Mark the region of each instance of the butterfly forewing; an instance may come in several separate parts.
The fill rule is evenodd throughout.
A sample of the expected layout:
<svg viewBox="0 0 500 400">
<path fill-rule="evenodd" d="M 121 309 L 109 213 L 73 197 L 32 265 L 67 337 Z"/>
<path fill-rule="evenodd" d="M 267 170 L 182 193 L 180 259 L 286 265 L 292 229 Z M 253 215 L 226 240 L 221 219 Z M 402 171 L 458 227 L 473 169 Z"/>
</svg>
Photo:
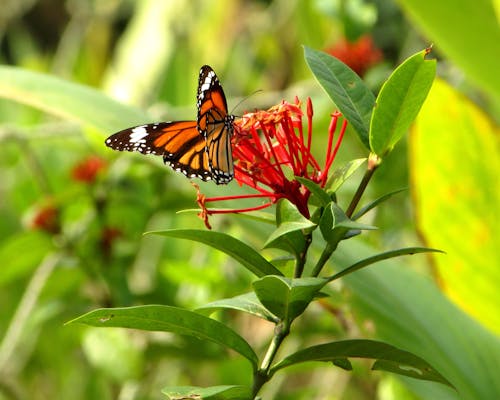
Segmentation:
<svg viewBox="0 0 500 400">
<path fill-rule="evenodd" d="M 189 177 L 196 177 L 206 180 L 211 180 L 211 175 L 208 163 L 207 155 L 205 154 L 206 140 L 199 134 L 196 121 L 178 121 L 176 122 L 165 122 L 143 125 L 123 130 L 109 137 L 106 141 L 107 146 L 116 150 L 125 151 L 136 151 L 146 154 L 162 155 L 165 163 L 169 165 L 174 169 L 183 173 Z"/>
<path fill-rule="evenodd" d="M 212 109 L 218 110 L 225 115 L 227 114 L 227 102 L 221 85 L 215 73 L 209 65 L 203 65 L 200 70 L 197 99 L 198 117 L 198 124 L 203 116 Z"/>
<path fill-rule="evenodd" d="M 152 154 L 161 155 L 165 152 L 163 149 L 155 145 L 154 142 L 162 133 L 164 126 L 169 125 L 169 121 L 164 123 L 142 125 L 126 129 L 116 133 L 107 138 L 105 142 L 106 146 L 119 151 L 137 151 L 146 154 Z"/>
</svg>

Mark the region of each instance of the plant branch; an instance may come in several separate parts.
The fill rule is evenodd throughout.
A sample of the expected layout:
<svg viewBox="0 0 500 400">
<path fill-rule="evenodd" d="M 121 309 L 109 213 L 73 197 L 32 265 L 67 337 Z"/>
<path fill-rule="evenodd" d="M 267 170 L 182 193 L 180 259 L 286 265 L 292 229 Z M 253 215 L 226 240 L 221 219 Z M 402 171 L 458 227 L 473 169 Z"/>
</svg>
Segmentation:
<svg viewBox="0 0 500 400">
<path fill-rule="evenodd" d="M 42 290 L 53 271 L 63 256 L 61 252 L 48 254 L 43 260 L 34 273 L 20 301 L 16 311 L 0 344 L 0 371 L 4 371 L 9 363 L 9 359 L 14 355 L 20 343 L 23 339 L 23 331 L 25 330 L 26 324 L 35 307 Z"/>
<path fill-rule="evenodd" d="M 308 249 L 312 242 L 312 233 L 307 233 L 304 238 L 305 240 L 305 244 L 304 249 L 299 255 L 299 257 L 297 257 L 297 262 L 296 267 L 294 273 L 294 278 L 299 278 L 302 276 L 304 269 L 307 256 Z"/>
<path fill-rule="evenodd" d="M 368 167 L 359 186 L 350 203 L 345 214 L 350 218 L 354 212 L 365 190 L 374 173 L 380 164 L 381 160 L 375 153 L 370 153 L 368 160 Z"/>
<path fill-rule="evenodd" d="M 275 333 L 266 353 L 261 364 L 261 367 L 255 372 L 254 376 L 254 380 L 252 392 L 252 398 L 256 398 L 255 397 L 265 383 L 270 379 L 269 370 L 272 362 L 280 346 L 284 339 L 288 336 L 290 327 L 287 322 L 282 322 L 277 325 L 275 329 Z"/>
<path fill-rule="evenodd" d="M 337 244 L 333 245 L 329 243 L 328 242 L 322 253 L 311 274 L 312 277 L 317 277 L 321 271 L 323 267 L 331 256 L 337 247 Z"/>
</svg>

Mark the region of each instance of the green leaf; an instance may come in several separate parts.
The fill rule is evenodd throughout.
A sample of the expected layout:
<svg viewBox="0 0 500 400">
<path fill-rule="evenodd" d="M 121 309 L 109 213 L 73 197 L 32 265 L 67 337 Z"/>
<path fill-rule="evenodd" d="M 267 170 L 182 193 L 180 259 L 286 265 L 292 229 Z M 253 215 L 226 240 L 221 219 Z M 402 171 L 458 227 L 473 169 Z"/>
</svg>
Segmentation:
<svg viewBox="0 0 500 400">
<path fill-rule="evenodd" d="M 338 232 L 334 232 L 335 225 L 336 221 L 335 211 L 338 207 L 335 203 L 331 202 L 329 206 L 324 208 L 319 224 L 320 230 L 325 241 L 329 243 L 338 243 L 343 235 Z"/>
<path fill-rule="evenodd" d="M 412 134 L 409 148 L 411 156 L 410 173 L 419 232 L 430 246 L 444 249 L 448 253 L 447 257 L 436 257 L 434 265 L 444 290 L 460 307 L 500 336 L 500 312 L 491 312 L 500 309 L 499 289 L 500 285 L 500 186 L 499 181 L 500 163 L 499 126 L 471 101 L 445 82 L 437 79 L 427 101 L 419 115 Z"/>
<path fill-rule="evenodd" d="M 399 189 L 394 191 L 393 191 L 386 194 L 378 198 L 364 206 L 357 212 L 352 216 L 352 220 L 356 220 L 358 219 L 380 204 L 381 203 L 387 200 L 394 195 L 404 191 L 408 189 Z"/>
<path fill-rule="evenodd" d="M 359 223 L 350 219 L 346 216 L 344 212 L 336 203 L 332 203 L 332 209 L 335 216 L 335 227 L 339 227 L 344 228 L 362 230 L 374 230 L 378 229 L 377 227 L 370 225 Z"/>
<path fill-rule="evenodd" d="M 325 208 L 319 224 L 322 235 L 325 241 L 332 245 L 337 244 L 340 240 L 344 239 L 348 231 L 353 230 L 373 230 L 378 228 L 370 225 L 363 224 L 353 221 L 347 217 L 343 211 L 336 203 L 332 202 L 329 207 Z"/>
<path fill-rule="evenodd" d="M 291 202 L 285 199 L 281 199 L 276 206 L 276 220 L 279 227 L 270 235 L 263 248 L 279 248 L 297 255 L 303 251 L 306 245 L 303 231 L 314 228 L 316 225 L 312 222 L 303 216 Z"/>
<path fill-rule="evenodd" d="M 351 362 L 346 358 L 335 358 L 332 362 L 335 366 L 339 367 L 347 371 L 352 371 L 353 369 Z"/>
<path fill-rule="evenodd" d="M 137 125 L 151 120 L 146 114 L 135 108 L 121 104 L 102 93 L 90 87 L 74 83 L 49 75 L 9 66 L 0 66 L 0 97 L 19 102 L 68 120 L 76 121 L 84 125 L 92 126 L 103 132 L 112 133 L 129 126 Z"/>
<path fill-rule="evenodd" d="M 344 341 L 332 342 L 303 349 L 285 358 L 271 368 L 270 373 L 273 374 L 278 370 L 299 363 L 313 361 L 321 361 L 332 362 L 335 360 L 342 360 L 347 357 L 364 358 L 369 358 L 377 360 L 373 366 L 373 369 L 383 370 L 418 379 L 437 382 L 453 387 L 450 382 L 423 359 L 409 352 L 397 348 L 391 345 L 385 343 L 372 340 L 346 340 Z"/>
<path fill-rule="evenodd" d="M 257 356 L 248 343 L 239 335 L 224 324 L 195 312 L 175 307 L 158 305 L 148 305 L 135 307 L 99 309 L 91 311 L 67 323 L 81 323 L 92 326 L 101 327 L 119 327 L 137 329 L 149 331 L 165 331 L 211 341 L 235 351 L 249 360 L 255 370 L 258 362 Z"/>
<path fill-rule="evenodd" d="M 500 392 L 500 382 L 497 378 L 500 361 L 500 341 L 498 337 L 467 315 L 448 299 L 433 279 L 422 272 L 426 265 L 426 257 L 420 257 L 421 264 L 413 265 L 420 268 L 408 268 L 402 258 L 386 260 L 375 268 L 365 268 L 343 278 L 343 284 L 351 291 L 350 302 L 358 318 L 373 321 L 376 328 L 376 334 L 379 339 L 411 352 L 426 360 L 455 386 L 459 394 L 449 388 L 410 379 L 404 379 L 405 384 L 422 399 L 497 399 Z M 361 258 L 368 258 L 377 250 L 358 241 L 346 241 L 335 253 L 335 264 L 340 265 L 349 265 Z M 472 291 L 469 300 L 473 298 L 478 293 Z M 437 259 L 449 259 L 450 255 Z M 475 275 L 482 273 L 479 267 Z M 476 276 L 470 275 L 469 281 Z"/>
<path fill-rule="evenodd" d="M 286 199 L 281 199 L 278 203 L 276 207 L 276 221 L 278 226 L 285 223 L 298 223 L 306 225 L 311 225 L 311 222 L 301 214 L 298 210 L 296 206 Z"/>
<path fill-rule="evenodd" d="M 375 104 L 375 99 L 372 93 L 357 74 L 346 65 L 334 57 L 326 53 L 304 46 L 305 58 L 307 63 L 313 74 L 323 88 L 344 116 L 356 131 L 364 145 L 369 149 L 369 139 L 368 137 L 371 113 Z"/>
<path fill-rule="evenodd" d="M 370 126 L 370 149 L 381 158 L 388 153 L 408 130 L 425 100 L 432 85 L 436 71 L 436 60 L 424 60 L 428 51 L 424 50 L 412 56 L 406 60 L 395 70 L 384 84 L 377 98 L 376 106 L 372 115 Z"/>
<path fill-rule="evenodd" d="M 324 278 L 306 278 L 292 279 L 279 276 L 266 276 L 253 283 L 256 294 L 262 304 L 282 321 L 286 321 L 290 323 L 306 309 L 306 308 L 314 299 L 327 282 Z"/>
<path fill-rule="evenodd" d="M 219 309 L 231 309 L 245 312 L 277 324 L 279 320 L 261 304 L 256 295 L 255 292 L 248 293 L 231 298 L 218 300 L 204 305 L 196 309 L 195 311 L 203 314 L 208 315 Z"/>
<path fill-rule="evenodd" d="M 328 194 L 321 186 L 314 182 L 308 179 L 302 177 L 296 176 L 295 179 L 308 189 L 312 194 L 314 196 L 318 199 L 320 205 L 325 206 L 331 202 L 332 200 Z"/>
<path fill-rule="evenodd" d="M 460 68 L 464 76 L 480 85 L 482 89 L 495 98 L 498 103 L 500 100 L 500 78 L 499 69 L 500 39 L 499 16 L 500 5 L 498 1 L 485 1 L 477 2 L 466 0 L 441 0 L 437 2 L 430 0 L 400 0 L 398 1 L 410 19 L 414 21 L 419 30 L 428 38 L 445 57 Z"/>
<path fill-rule="evenodd" d="M 349 177 L 368 159 L 362 158 L 350 161 L 341 167 L 334 170 L 325 187 L 328 188 L 328 192 L 336 192 Z"/>
<path fill-rule="evenodd" d="M 247 400 L 251 399 L 252 395 L 251 389 L 249 387 L 236 385 L 225 385 L 223 386 L 215 386 L 206 388 L 190 386 L 166 387 L 162 389 L 162 393 L 166 395 L 168 400 Z"/>
<path fill-rule="evenodd" d="M 197 241 L 206 244 L 227 254 L 239 262 L 258 277 L 269 275 L 282 275 L 282 273 L 251 247 L 227 234 L 212 231 L 188 229 L 175 229 L 171 230 L 147 232 L 153 234 L 164 236 L 187 239 Z"/>
<path fill-rule="evenodd" d="M 295 253 L 303 248 L 303 243 L 297 249 L 297 244 L 293 241 L 297 239 L 297 235 L 290 235 L 290 233 L 299 233 L 298 237 L 299 236 L 303 238 L 303 234 L 301 233 L 303 230 L 312 228 L 316 226 L 315 224 L 308 220 L 305 222 L 286 222 L 282 224 L 274 231 L 265 243 L 264 248 L 283 248 L 282 242 L 285 241 L 289 244 L 286 248 L 293 247 Z"/>
<path fill-rule="evenodd" d="M 382 253 L 376 255 L 362 260 L 356 263 L 334 275 L 327 279 L 330 281 L 332 281 L 370 265 L 390 258 L 399 257 L 405 255 L 411 255 L 419 253 L 424 253 L 435 252 L 444 253 L 443 251 L 436 249 L 421 247 L 409 247 L 390 251 Z"/>
</svg>

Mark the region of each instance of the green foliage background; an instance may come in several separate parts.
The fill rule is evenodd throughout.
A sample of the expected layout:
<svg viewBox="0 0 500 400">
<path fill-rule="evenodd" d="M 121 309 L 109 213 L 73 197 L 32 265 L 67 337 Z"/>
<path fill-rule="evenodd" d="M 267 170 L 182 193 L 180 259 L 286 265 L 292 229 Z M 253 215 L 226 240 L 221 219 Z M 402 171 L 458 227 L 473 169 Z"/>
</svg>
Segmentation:
<svg viewBox="0 0 500 400">
<path fill-rule="evenodd" d="M 340 267 L 381 250 L 423 242 L 448 252 L 425 260 L 422 256 L 384 263 L 349 276 L 313 314 L 297 322 L 297 333 L 288 344 L 294 350 L 325 338 L 377 337 L 423 357 L 457 387 L 458 393 L 441 385 L 396 377 L 367 370 L 369 364 L 359 360 L 353 373 L 327 366 L 314 369 L 308 365 L 276 376 L 263 395 L 264 399 L 492 399 L 500 396 L 497 370 L 500 360 L 499 233 L 500 203 L 498 125 L 500 106 L 500 38 L 498 2 L 400 0 L 397 4 L 386 1 L 196 1 L 128 0 L 94 1 L 6 0 L 0 12 L 0 145 L 0 286 L 0 399 L 71 399 L 160 398 L 161 388 L 167 385 L 248 384 L 249 368 L 245 361 L 204 342 L 186 338 L 116 330 L 97 330 L 63 323 L 97 307 L 161 304 L 195 308 L 209 301 L 239 294 L 250 287 L 250 276 L 234 261 L 201 245 L 170 238 L 142 236 L 143 231 L 204 226 L 194 214 L 175 212 L 195 205 L 195 192 L 187 180 L 164 167 L 160 159 L 112 152 L 102 145 L 106 135 L 141 122 L 194 117 L 198 68 L 204 63 L 215 67 L 232 108 L 242 97 L 262 89 L 236 108 L 235 114 L 311 95 L 315 108 L 315 145 L 321 150 L 333 105 L 312 78 L 303 59 L 302 45 L 327 50 L 343 36 L 353 39 L 368 33 L 384 53 L 384 61 L 364 76 L 375 92 L 398 62 L 433 43 L 439 76 L 410 134 L 410 140 L 394 150 L 377 173 L 365 201 L 408 185 L 410 190 L 391 199 L 365 221 L 383 228 L 341 248 L 329 267 L 334 274 Z M 271 229 L 234 216 L 213 219 L 214 229 L 233 234 L 259 249 Z M 230 322 L 256 349 L 263 349 L 271 324 L 223 313 L 217 318 Z M 75 181 L 71 173 L 75 165 L 93 154 L 109 163 L 92 184 Z M 58 210 L 59 233 L 53 234 L 31 228 L 34 216 L 48 204 Z M 355 135 L 348 135 L 336 162 L 367 156 Z M 240 190 L 235 183 L 226 187 L 201 184 L 206 194 L 231 194 Z M 347 202 L 355 187 L 353 182 L 339 192 L 339 202 Z M 120 231 L 108 249 L 103 234 L 108 228 Z M 270 259 L 278 254 L 264 251 Z"/>
</svg>

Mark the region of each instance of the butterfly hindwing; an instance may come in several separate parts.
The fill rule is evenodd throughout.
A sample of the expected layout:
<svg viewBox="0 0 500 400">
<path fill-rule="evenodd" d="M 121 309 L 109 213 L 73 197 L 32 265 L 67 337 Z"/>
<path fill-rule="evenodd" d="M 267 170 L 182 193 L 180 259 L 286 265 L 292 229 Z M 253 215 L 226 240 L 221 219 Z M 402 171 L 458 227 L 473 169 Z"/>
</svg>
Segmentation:
<svg viewBox="0 0 500 400">
<path fill-rule="evenodd" d="M 208 156 L 209 165 L 214 181 L 218 184 L 224 184 L 230 182 L 234 176 L 231 143 L 231 139 L 233 132 L 233 128 L 234 116 L 228 114 L 227 109 L 227 102 L 221 85 L 214 71 L 206 65 L 201 68 L 200 73 L 198 91 L 198 116 L 197 121 L 200 132 L 206 139 L 206 149 Z"/>
<path fill-rule="evenodd" d="M 209 122 L 208 125 L 206 137 L 206 149 L 209 166 L 213 176 L 214 181 L 219 184 L 221 183 L 225 184 L 231 181 L 234 175 L 232 153 L 231 143 L 232 129 L 232 121 L 220 123 L 221 122 L 213 123 Z"/>
</svg>

